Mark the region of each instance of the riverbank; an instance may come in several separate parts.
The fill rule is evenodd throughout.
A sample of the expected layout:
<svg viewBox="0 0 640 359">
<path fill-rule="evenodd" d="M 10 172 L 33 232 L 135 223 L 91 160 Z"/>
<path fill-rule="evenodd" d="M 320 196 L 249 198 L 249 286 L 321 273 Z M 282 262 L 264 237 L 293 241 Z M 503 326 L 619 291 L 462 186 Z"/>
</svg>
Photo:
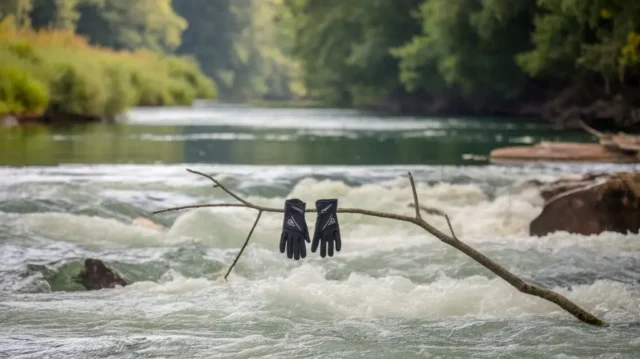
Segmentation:
<svg viewBox="0 0 640 359">
<path fill-rule="evenodd" d="M 189 105 L 197 98 L 211 99 L 216 96 L 215 84 L 204 75 L 196 62 L 186 57 L 171 56 L 145 51 L 117 51 L 90 45 L 86 39 L 68 31 L 37 31 L 0 26 L 0 56 L 3 60 L 0 66 L 0 118 L 7 122 L 56 124 L 68 122 L 73 123 L 112 121 L 130 107 L 139 106 L 160 106 Z"/>
</svg>

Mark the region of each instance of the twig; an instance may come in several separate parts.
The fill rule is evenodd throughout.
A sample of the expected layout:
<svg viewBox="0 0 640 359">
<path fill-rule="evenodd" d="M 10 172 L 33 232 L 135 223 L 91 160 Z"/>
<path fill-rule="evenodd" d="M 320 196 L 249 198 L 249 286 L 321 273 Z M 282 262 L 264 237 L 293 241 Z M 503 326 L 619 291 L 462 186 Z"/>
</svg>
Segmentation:
<svg viewBox="0 0 640 359">
<path fill-rule="evenodd" d="M 227 278 L 230 273 L 236 264 L 241 255 L 248 244 L 250 239 L 257 224 L 261 217 L 263 211 L 259 211 L 256 219 L 244 243 L 241 249 L 235 258 L 232 264 L 228 270 L 224 277 L 225 281 L 227 281 Z"/>
<path fill-rule="evenodd" d="M 451 224 L 450 219 L 448 215 L 442 211 L 434 208 L 426 207 L 421 205 L 420 204 L 419 209 L 427 213 L 427 214 L 439 216 L 445 218 L 448 224 L 448 226 L 454 239 L 459 240 L 456 236 Z M 419 208 L 413 203 L 412 203 L 408 206 L 414 208 Z"/>
<path fill-rule="evenodd" d="M 446 215 L 453 237 L 446 235 L 422 219 L 419 213 L 420 208 L 412 178 L 410 173 L 415 204 L 417 212 L 415 217 L 355 208 L 337 208 L 337 213 L 344 213 L 359 214 L 402 221 L 412 223 L 422 228 L 443 242 L 459 250 L 510 284 L 522 293 L 536 296 L 556 304 L 581 321 L 593 325 L 602 326 L 606 323 L 580 307 L 562 295 L 551 290 L 536 286 L 521 279 L 478 251 L 456 238 L 450 223 Z M 188 171 L 208 178 L 218 185 L 226 192 L 242 203 L 218 203 L 176 207 L 154 212 L 159 213 L 191 208 L 216 207 L 240 207 L 256 209 L 260 212 L 284 213 L 283 208 L 272 208 L 256 205 L 242 199 L 227 189 L 212 177 L 196 171 L 188 170 Z M 316 212 L 315 208 L 310 208 L 305 212 Z M 260 214 L 253 225 L 252 232 L 260 216 Z M 251 235 L 250 233 L 245 245 Z"/>
<path fill-rule="evenodd" d="M 442 217 L 446 217 L 446 213 L 445 213 L 440 210 L 435 208 L 427 207 L 421 205 L 419 206 L 420 210 L 421 210 L 427 213 L 427 214 L 440 216 Z M 413 203 L 407 205 L 412 208 L 416 208 L 415 204 Z"/>
<path fill-rule="evenodd" d="M 249 203 L 247 202 L 229 190 L 211 176 L 205 174 L 200 172 L 188 169 L 186 170 L 189 171 L 189 172 L 203 176 L 209 179 L 214 182 L 216 186 L 221 188 L 224 191 L 240 202 L 246 205 Z"/>
<path fill-rule="evenodd" d="M 455 233 L 452 226 L 448 215 L 445 214 L 445 217 L 447 221 L 449 229 L 450 229 L 452 236 L 454 239 L 459 240 L 455 234 Z"/>
<path fill-rule="evenodd" d="M 416 217 L 418 219 L 422 219 L 420 211 L 420 207 L 418 198 L 416 188 L 413 177 L 410 171 L 408 173 L 412 190 L 414 201 Z"/>
</svg>

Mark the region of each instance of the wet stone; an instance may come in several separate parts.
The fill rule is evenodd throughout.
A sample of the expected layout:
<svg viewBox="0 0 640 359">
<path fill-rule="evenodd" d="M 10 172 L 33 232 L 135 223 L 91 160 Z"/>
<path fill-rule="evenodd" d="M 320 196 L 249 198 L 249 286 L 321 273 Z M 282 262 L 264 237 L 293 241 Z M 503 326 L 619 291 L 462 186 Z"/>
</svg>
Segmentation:
<svg viewBox="0 0 640 359">
<path fill-rule="evenodd" d="M 89 290 L 96 290 L 108 288 L 115 288 L 116 285 L 125 286 L 128 284 L 119 274 L 110 268 L 107 267 L 101 260 L 89 258 L 85 260 L 83 269 L 80 275 L 80 282 Z"/>
</svg>

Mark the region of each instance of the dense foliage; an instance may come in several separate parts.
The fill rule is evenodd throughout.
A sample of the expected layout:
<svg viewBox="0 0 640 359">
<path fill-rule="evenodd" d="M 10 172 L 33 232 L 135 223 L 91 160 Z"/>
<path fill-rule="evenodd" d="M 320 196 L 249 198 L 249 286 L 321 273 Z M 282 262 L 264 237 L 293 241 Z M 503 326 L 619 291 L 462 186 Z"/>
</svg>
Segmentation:
<svg viewBox="0 0 640 359">
<path fill-rule="evenodd" d="M 638 72 L 640 68 L 640 2 L 632 0 L 374 0 L 365 2 L 354 0 L 317 1 L 305 0 L 286 0 L 284 4 L 286 14 L 291 14 L 288 26 L 294 34 L 293 55 L 301 61 L 305 69 L 304 78 L 310 92 L 327 100 L 346 100 L 356 104 L 366 93 L 368 101 L 386 101 L 402 85 L 406 96 L 419 93 L 422 99 L 438 97 L 457 97 L 471 104 L 486 101 L 522 101 L 533 94 L 546 93 L 583 83 L 602 88 L 608 94 L 622 93 L 626 95 L 638 93 Z"/>
<path fill-rule="evenodd" d="M 640 1 L 630 0 L 276 0 L 0 0 L 0 18 L 11 17 L 19 26 L 37 29 L 64 29 L 87 37 L 89 43 L 119 50 L 148 50 L 156 53 L 190 55 L 197 60 L 204 73 L 214 79 L 221 98 L 231 100 L 313 98 L 329 104 L 351 106 L 391 103 L 452 101 L 466 110 L 522 103 L 535 98 L 549 98 L 568 88 L 584 88 L 600 97 L 620 94 L 637 103 L 640 65 Z M 23 80 L 23 87 L 42 87 L 41 83 Z M 10 76 L 25 78 L 18 72 Z"/>
<path fill-rule="evenodd" d="M 0 113 L 39 114 L 48 108 L 63 112 L 94 116 L 106 116 L 119 114 L 128 107 L 136 105 L 188 105 L 196 98 L 212 98 L 216 92 L 212 82 L 201 73 L 198 64 L 190 59 L 164 55 L 148 51 L 120 52 L 91 46 L 82 38 L 67 30 L 55 30 L 36 32 L 29 30 L 16 30 L 6 20 L 0 26 Z"/>
</svg>

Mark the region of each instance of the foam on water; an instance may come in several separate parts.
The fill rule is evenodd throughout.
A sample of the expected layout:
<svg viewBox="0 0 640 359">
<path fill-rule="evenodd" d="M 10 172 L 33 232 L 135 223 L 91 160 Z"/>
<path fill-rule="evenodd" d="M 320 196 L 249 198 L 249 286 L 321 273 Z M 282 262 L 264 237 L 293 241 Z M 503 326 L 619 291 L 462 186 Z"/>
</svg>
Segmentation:
<svg viewBox="0 0 640 359">
<path fill-rule="evenodd" d="M 556 305 L 522 293 L 454 249 L 412 224 L 354 214 L 339 214 L 344 249 L 334 257 L 323 259 L 314 254 L 299 262 L 288 260 L 278 250 L 282 214 L 264 213 L 251 241 L 227 282 L 220 280 L 241 246 L 256 216 L 256 210 L 237 208 L 207 208 L 147 217 L 166 225 L 166 231 L 135 226 L 134 217 L 173 205 L 233 201 L 202 178 L 184 172 L 185 166 L 64 166 L 57 168 L 0 169 L 5 174 L 19 174 L 23 181 L 0 176 L 4 197 L 29 208 L 29 201 L 40 201 L 66 211 L 0 212 L 1 248 L 0 320 L 17 333 L 39 333 L 38 325 L 48 324 L 48 330 L 89 334 L 107 341 L 105 330 L 133 335 L 155 331 L 165 351 L 169 342 L 188 341 L 232 355 L 288 355 L 313 345 L 324 357 L 336 353 L 326 346 L 359 343 L 359 338 L 335 339 L 355 330 L 370 345 L 392 337 L 396 344 L 409 339 L 392 336 L 403 331 L 417 342 L 440 335 L 443 341 L 437 348 L 446 348 L 447 332 L 470 330 L 465 340 L 478 340 L 477 347 L 489 339 L 481 337 L 491 332 L 508 342 L 520 332 L 537 331 L 539 337 L 554 327 L 567 326 L 553 332 L 561 348 L 563 341 L 570 341 L 575 354 L 580 337 L 594 335 Z M 629 345 L 627 329 L 619 329 L 640 320 L 640 274 L 636 261 L 640 254 L 638 235 L 613 233 L 585 236 L 558 232 L 541 238 L 528 236 L 528 223 L 541 212 L 543 201 L 535 187 L 521 184 L 530 177 L 554 179 L 567 168 L 557 167 L 541 171 L 525 168 L 414 168 L 420 203 L 449 213 L 457 236 L 523 278 L 555 290 L 615 326 L 607 341 L 640 348 L 640 342 Z M 285 198 L 301 197 L 310 209 L 318 198 L 339 198 L 340 207 L 356 207 L 412 216 L 412 194 L 405 167 L 366 168 L 262 167 L 210 165 L 195 169 L 211 173 L 255 203 L 281 209 Z M 56 291 L 45 284 L 41 274 L 25 273 L 26 265 L 69 260 L 79 264 L 86 255 L 102 258 L 143 279 L 129 286 L 106 291 L 74 293 Z M 443 218 L 426 214 L 424 218 L 445 233 L 449 230 Z M 86 353 L 87 347 L 118 352 L 88 338 L 81 352 Z M 281 339 L 293 331 L 301 333 L 300 340 Z M 307 214 L 307 222 L 313 234 L 315 214 Z M 486 353 L 504 353 L 505 348 L 493 348 Z M 86 207 L 92 207 L 99 215 L 87 214 Z M 198 342 L 201 337 L 215 338 L 210 342 Z M 5 349 L 17 343 L 7 340 Z M 325 330 L 322 339 L 313 335 Z M 470 356 L 467 348 L 458 355 Z M 29 340 L 45 345 L 35 337 Z"/>
</svg>

